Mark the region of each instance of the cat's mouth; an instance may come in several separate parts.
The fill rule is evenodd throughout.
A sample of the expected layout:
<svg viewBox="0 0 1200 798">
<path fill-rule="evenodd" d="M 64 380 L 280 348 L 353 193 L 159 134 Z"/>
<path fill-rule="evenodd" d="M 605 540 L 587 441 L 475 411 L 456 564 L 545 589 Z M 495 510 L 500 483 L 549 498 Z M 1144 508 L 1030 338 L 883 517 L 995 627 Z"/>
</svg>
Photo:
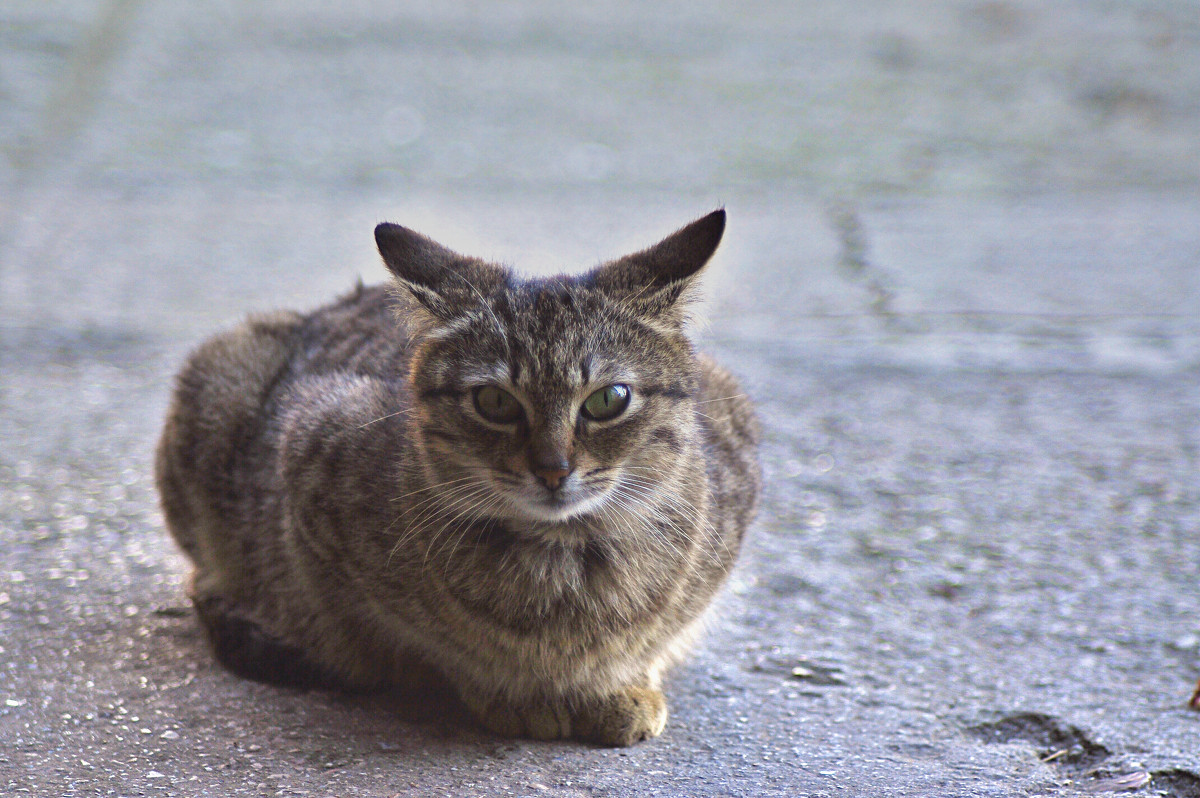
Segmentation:
<svg viewBox="0 0 1200 798">
<path fill-rule="evenodd" d="M 503 513 L 512 521 L 530 523 L 563 523 L 596 513 L 608 502 L 616 484 L 608 474 L 600 475 L 600 470 L 583 473 L 575 472 L 564 479 L 552 490 L 529 473 L 494 471 L 489 474 L 491 484 L 497 498 L 503 502 Z"/>
<path fill-rule="evenodd" d="M 541 522 L 563 522 L 592 513 L 604 503 L 608 491 L 586 486 L 564 486 L 554 491 L 547 490 L 543 485 L 525 484 L 514 490 L 510 488 L 505 489 L 511 508 L 525 520 Z"/>
<path fill-rule="evenodd" d="M 540 521 L 559 522 L 586 515 L 599 507 L 603 500 L 602 496 L 573 494 L 565 495 L 560 492 L 550 493 L 543 491 L 543 496 L 532 502 L 527 499 L 520 502 L 521 508 L 532 520 Z"/>
</svg>

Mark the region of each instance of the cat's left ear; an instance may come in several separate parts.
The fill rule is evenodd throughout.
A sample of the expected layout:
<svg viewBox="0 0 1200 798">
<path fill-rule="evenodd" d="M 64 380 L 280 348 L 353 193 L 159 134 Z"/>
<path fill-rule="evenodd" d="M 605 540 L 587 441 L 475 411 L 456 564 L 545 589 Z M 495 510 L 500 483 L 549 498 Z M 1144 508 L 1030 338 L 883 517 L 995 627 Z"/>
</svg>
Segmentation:
<svg viewBox="0 0 1200 798">
<path fill-rule="evenodd" d="M 713 255 L 723 235 L 726 218 L 725 209 L 719 209 L 684 227 L 649 248 L 597 267 L 589 276 L 594 286 L 617 301 L 631 307 L 638 313 L 681 323 L 690 288 L 699 272 Z"/>
<path fill-rule="evenodd" d="M 400 286 L 438 319 L 448 321 L 476 308 L 507 281 L 507 272 L 501 267 L 461 255 L 427 237 L 399 225 L 384 222 L 374 229 L 377 246 L 385 264 Z"/>
</svg>

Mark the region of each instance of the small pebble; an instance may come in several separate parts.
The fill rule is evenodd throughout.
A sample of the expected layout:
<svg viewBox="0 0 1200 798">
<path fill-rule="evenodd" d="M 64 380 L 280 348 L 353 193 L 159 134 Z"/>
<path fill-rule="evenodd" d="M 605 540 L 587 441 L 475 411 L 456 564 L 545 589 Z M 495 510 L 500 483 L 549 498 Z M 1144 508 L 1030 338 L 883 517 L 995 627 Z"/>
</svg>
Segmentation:
<svg viewBox="0 0 1200 798">
<path fill-rule="evenodd" d="M 1193 634 L 1188 634 L 1178 638 L 1172 642 L 1171 646 L 1177 650 L 1182 651 L 1189 651 L 1200 646 L 1200 636 Z"/>
</svg>

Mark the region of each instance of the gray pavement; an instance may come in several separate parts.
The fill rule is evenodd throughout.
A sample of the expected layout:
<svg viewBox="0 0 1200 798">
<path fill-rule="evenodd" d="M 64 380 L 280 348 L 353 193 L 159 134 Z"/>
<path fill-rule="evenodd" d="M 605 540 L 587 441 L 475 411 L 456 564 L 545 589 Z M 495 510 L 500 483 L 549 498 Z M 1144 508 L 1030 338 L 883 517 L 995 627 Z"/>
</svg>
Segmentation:
<svg viewBox="0 0 1200 798">
<path fill-rule="evenodd" d="M 1184 708 L 1200 670 L 1200 24 L 1195 2 L 965 2 L 553 4 L 289 3 L 9 0 L 0 10 L 0 746 L 0 795 L 738 795 L 1069 796 L 1129 790 L 1138 795 L 1200 796 L 1200 713 Z M 727 239 L 710 270 L 701 340 L 742 376 L 764 416 L 767 492 L 743 561 L 712 615 L 709 635 L 667 688 L 674 715 L 663 738 L 621 751 L 497 739 L 478 730 L 446 696 L 349 696 L 278 689 L 236 679 L 212 664 L 181 593 L 185 564 L 166 537 L 150 480 L 150 457 L 177 362 L 204 335 L 254 309 L 311 306 L 363 280 L 381 280 L 370 229 L 384 218 L 411 225 L 457 248 L 539 272 L 580 268 L 645 243 L 721 203 L 730 211 Z"/>
</svg>

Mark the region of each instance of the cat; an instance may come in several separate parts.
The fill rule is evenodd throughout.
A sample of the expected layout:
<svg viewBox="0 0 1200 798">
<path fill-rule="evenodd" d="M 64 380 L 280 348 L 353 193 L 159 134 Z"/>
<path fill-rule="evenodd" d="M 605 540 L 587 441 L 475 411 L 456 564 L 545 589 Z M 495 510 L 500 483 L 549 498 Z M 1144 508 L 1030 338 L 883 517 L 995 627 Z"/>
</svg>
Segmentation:
<svg viewBox="0 0 1200 798">
<path fill-rule="evenodd" d="M 705 609 L 734 564 L 759 493 L 758 426 L 751 404 L 729 373 L 695 350 L 684 329 L 698 274 L 715 251 L 726 227 L 723 208 L 689 224 L 648 249 L 603 264 L 581 275 L 522 280 L 507 268 L 458 254 L 413 231 L 387 222 L 375 228 L 376 243 L 393 280 L 388 286 L 364 287 L 305 316 L 291 311 L 259 315 L 199 346 L 179 373 L 156 457 L 156 477 L 167 527 L 194 565 L 188 591 L 218 661 L 237 674 L 270 682 L 361 689 L 396 687 L 424 669 L 436 670 L 483 725 L 502 735 L 626 745 L 661 734 L 667 719 L 662 675 L 687 652 Z"/>
</svg>

